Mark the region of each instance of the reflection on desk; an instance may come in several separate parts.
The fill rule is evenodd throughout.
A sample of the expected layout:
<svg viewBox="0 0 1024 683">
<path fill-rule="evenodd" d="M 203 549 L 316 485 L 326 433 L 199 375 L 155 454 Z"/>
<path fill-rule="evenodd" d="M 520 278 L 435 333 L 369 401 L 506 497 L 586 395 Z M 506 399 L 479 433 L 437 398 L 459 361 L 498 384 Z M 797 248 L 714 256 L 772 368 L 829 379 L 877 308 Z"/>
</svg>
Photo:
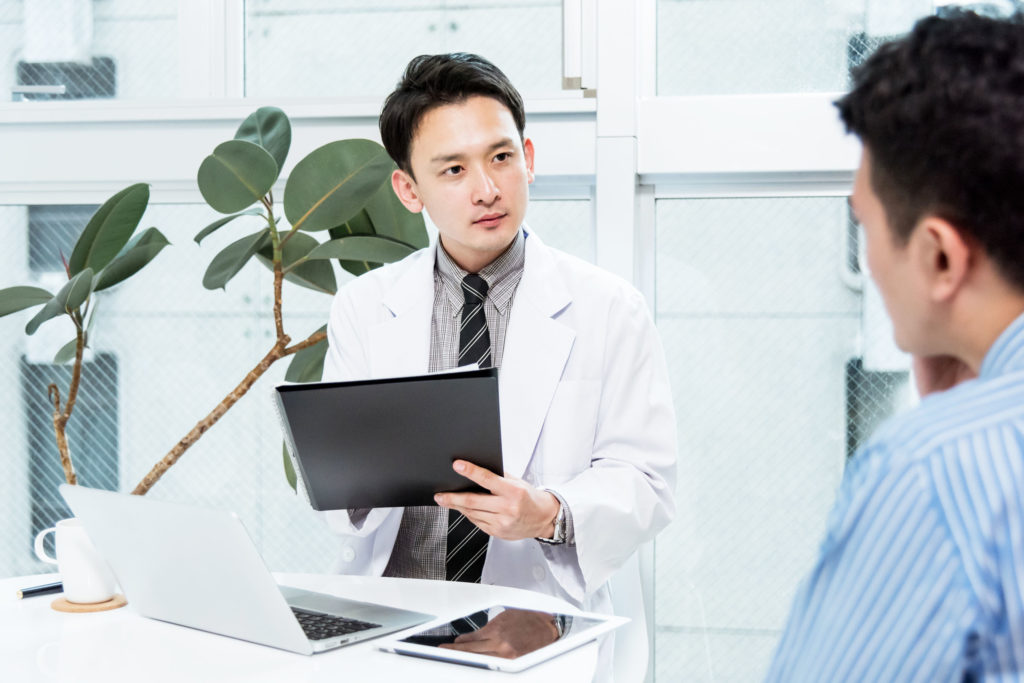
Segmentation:
<svg viewBox="0 0 1024 683">
<path fill-rule="evenodd" d="M 140 617 L 128 607 L 108 612 L 89 614 L 65 614 L 49 608 L 54 595 L 19 600 L 14 597 L 18 589 L 57 579 L 56 574 L 0 579 L 0 653 L 5 681 L 78 681 L 112 683 L 120 681 L 321 681 L 335 683 L 344 680 L 480 681 L 488 677 L 508 683 L 510 675 L 390 654 L 377 650 L 373 640 L 308 657 Z M 556 598 L 518 589 L 475 584 L 329 575 L 277 574 L 279 583 L 350 598 L 386 604 L 439 615 L 431 625 L 440 626 L 459 616 L 500 604 L 541 611 L 574 611 L 570 605 Z M 594 675 L 599 648 L 592 642 L 515 676 L 517 682 L 558 680 L 565 683 L 591 681 Z"/>
</svg>

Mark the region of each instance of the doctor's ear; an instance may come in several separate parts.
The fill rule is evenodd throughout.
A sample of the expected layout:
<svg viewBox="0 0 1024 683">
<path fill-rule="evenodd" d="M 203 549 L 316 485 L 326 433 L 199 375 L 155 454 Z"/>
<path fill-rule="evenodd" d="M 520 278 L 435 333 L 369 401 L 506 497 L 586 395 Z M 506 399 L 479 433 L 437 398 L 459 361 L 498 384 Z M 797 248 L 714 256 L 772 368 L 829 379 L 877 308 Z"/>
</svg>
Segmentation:
<svg viewBox="0 0 1024 683">
<path fill-rule="evenodd" d="M 418 213 L 422 211 L 424 206 L 418 195 L 418 192 L 415 181 L 409 174 L 399 168 L 393 171 L 391 178 L 392 186 L 395 193 L 404 206 L 412 213 Z"/>
</svg>

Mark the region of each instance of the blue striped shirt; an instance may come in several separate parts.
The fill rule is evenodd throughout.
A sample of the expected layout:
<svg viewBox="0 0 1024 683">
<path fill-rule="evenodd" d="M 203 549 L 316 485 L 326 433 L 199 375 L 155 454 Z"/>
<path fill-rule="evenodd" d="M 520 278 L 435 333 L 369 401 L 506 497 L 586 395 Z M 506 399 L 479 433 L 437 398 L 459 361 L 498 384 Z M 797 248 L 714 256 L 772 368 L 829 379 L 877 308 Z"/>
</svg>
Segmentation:
<svg viewBox="0 0 1024 683">
<path fill-rule="evenodd" d="M 1002 333 L 985 356 L 978 378 L 941 393 L 928 396 L 915 409 L 886 423 L 856 455 L 847 468 L 817 561 L 797 595 L 768 676 L 768 681 L 905 681 L 1020 680 L 1024 671 L 1024 319 L 1022 315 Z"/>
</svg>

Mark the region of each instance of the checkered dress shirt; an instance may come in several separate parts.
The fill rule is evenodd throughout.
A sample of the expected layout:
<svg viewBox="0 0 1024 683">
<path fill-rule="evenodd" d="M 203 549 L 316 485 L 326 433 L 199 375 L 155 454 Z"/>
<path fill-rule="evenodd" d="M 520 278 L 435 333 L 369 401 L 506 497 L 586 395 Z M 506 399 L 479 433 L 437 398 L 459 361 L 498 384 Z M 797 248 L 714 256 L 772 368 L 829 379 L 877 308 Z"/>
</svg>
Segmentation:
<svg viewBox="0 0 1024 683">
<path fill-rule="evenodd" d="M 405 508 L 391 557 L 383 576 L 444 580 L 448 515 L 448 509 L 435 506 Z M 429 368 L 431 372 L 447 370 L 457 367 L 461 314 L 464 301 L 461 282 L 467 272 L 458 267 L 438 241 L 434 275 L 434 305 L 432 318 Z M 510 311 L 515 293 L 522 276 L 525 257 L 525 234 L 521 229 L 512 245 L 494 261 L 478 272 L 487 281 L 488 289 L 483 305 L 491 340 L 493 367 L 500 367 Z"/>
</svg>

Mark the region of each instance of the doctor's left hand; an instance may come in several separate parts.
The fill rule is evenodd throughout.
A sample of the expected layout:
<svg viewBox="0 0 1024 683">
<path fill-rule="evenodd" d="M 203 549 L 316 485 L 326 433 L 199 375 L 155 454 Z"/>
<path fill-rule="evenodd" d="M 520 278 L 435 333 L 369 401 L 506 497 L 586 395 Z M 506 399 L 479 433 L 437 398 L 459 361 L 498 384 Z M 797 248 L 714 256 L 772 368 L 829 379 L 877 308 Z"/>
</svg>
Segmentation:
<svg viewBox="0 0 1024 683">
<path fill-rule="evenodd" d="M 487 489 L 491 493 L 441 493 L 434 496 L 438 505 L 460 511 L 473 523 L 489 535 L 506 540 L 517 540 L 536 537 L 549 538 L 554 534 L 554 521 L 559 509 L 558 499 L 549 492 L 537 489 L 521 479 L 507 476 L 499 476 L 486 469 L 463 460 L 456 460 L 452 465 L 456 472 Z"/>
</svg>

